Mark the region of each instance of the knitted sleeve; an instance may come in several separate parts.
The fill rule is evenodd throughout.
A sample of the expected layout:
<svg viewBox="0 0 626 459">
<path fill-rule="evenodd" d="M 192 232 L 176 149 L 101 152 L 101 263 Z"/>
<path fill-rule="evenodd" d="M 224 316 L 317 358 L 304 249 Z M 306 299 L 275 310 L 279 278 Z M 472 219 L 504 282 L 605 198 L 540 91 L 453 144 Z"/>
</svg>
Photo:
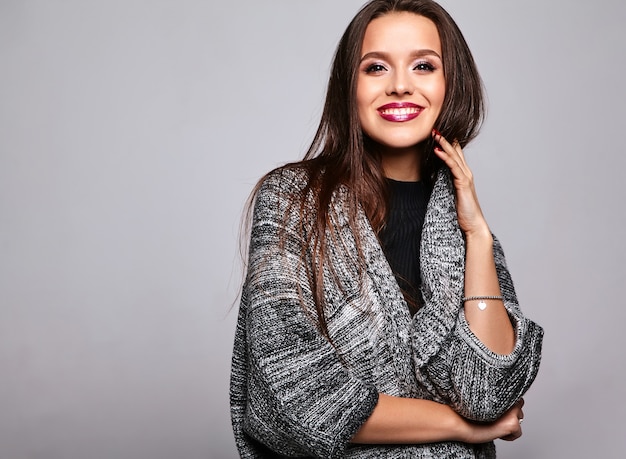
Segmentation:
<svg viewBox="0 0 626 459">
<path fill-rule="evenodd" d="M 303 303 L 310 305 L 312 298 L 307 277 L 302 265 L 302 235 L 299 229 L 299 205 L 290 206 L 297 191 L 292 171 L 272 173 L 262 185 L 257 195 L 252 226 L 247 280 L 242 295 L 231 376 L 231 415 L 237 443 L 242 457 L 275 457 L 272 452 L 291 457 L 303 456 L 333 458 L 342 456 L 351 438 L 370 415 L 378 399 L 377 389 L 351 375 L 341 363 L 333 347 L 320 333 Z"/>
<path fill-rule="evenodd" d="M 498 240 L 494 236 L 494 255 L 504 303 L 516 333 L 516 345 L 509 355 L 499 355 L 488 349 L 471 331 L 464 315 L 462 306 L 459 312 L 456 326 L 449 339 L 425 369 L 437 387 L 444 401 L 465 417 L 479 421 L 492 421 L 498 418 L 525 394 L 536 377 L 540 363 L 543 329 L 523 315 L 519 307 L 511 278 L 507 269 L 503 251 Z"/>
</svg>

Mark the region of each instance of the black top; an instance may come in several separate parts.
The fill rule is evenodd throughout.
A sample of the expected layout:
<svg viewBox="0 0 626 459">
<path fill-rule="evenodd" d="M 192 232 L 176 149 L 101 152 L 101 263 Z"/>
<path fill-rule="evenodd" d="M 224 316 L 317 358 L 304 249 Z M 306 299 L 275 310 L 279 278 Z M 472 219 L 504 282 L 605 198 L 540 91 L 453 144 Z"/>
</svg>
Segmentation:
<svg viewBox="0 0 626 459">
<path fill-rule="evenodd" d="M 404 182 L 387 179 L 390 195 L 388 212 L 386 224 L 380 234 L 380 238 L 383 250 L 393 271 L 398 283 L 406 298 L 412 313 L 415 313 L 422 303 L 420 292 L 421 279 L 420 274 L 420 247 L 421 235 L 428 199 L 428 194 L 422 182 Z"/>
</svg>

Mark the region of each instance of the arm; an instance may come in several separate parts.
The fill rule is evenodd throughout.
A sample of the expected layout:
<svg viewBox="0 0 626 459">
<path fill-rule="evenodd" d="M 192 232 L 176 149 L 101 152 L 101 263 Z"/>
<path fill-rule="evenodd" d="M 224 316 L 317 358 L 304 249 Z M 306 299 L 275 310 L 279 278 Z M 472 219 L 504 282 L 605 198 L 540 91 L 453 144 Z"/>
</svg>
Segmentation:
<svg viewBox="0 0 626 459">
<path fill-rule="evenodd" d="M 465 265 L 462 288 L 458 296 L 503 295 L 504 301 L 487 301 L 487 309 L 480 310 L 475 301 L 467 302 L 461 309 L 455 326 L 438 353 L 428 361 L 422 370 L 443 401 L 465 417 L 482 421 L 492 421 L 498 418 L 516 402 L 528 389 L 536 377 L 540 361 L 543 329 L 521 314 L 500 243 L 488 231 L 477 200 L 471 172 L 465 163 L 463 153 L 457 144 L 451 145 L 439 136 L 435 138 L 444 147 L 435 151 L 450 169 L 455 193 L 458 225 L 464 236 Z"/>
<path fill-rule="evenodd" d="M 452 173 L 457 199 L 457 211 L 459 226 L 464 234 L 466 243 L 465 280 L 464 296 L 501 296 L 500 288 L 493 253 L 493 238 L 478 202 L 473 180 L 473 175 L 465 160 L 463 152 L 458 143 L 450 144 L 440 135 L 434 137 L 443 149 L 436 148 L 435 152 L 446 164 Z M 497 354 L 506 355 L 513 350 L 515 342 L 513 328 L 507 312 L 502 301 L 496 300 L 486 300 L 488 307 L 482 310 L 477 307 L 479 301 L 473 300 L 465 303 L 464 308 L 465 317 L 474 335 L 489 349 Z"/>
<path fill-rule="evenodd" d="M 302 265 L 303 236 L 299 230 L 299 206 L 289 207 L 296 198 L 298 184 L 294 172 L 287 172 L 270 174 L 257 194 L 253 218 L 247 279 L 242 294 L 231 380 L 231 410 L 237 442 L 242 457 L 258 457 L 257 451 L 267 448 L 285 456 L 341 457 L 351 438 L 371 413 L 378 399 L 376 388 L 352 375 L 340 362 L 333 347 L 321 336 L 310 313 L 304 306 L 311 306 L 312 299 L 307 277 Z M 285 237 L 284 244 L 279 243 L 281 236 Z"/>
<path fill-rule="evenodd" d="M 486 224 L 482 229 L 466 234 L 465 297 L 480 296 L 501 296 L 501 292 L 493 255 L 493 237 Z M 515 342 L 515 337 L 511 321 L 504 306 L 504 302 L 500 300 L 485 300 L 484 304 L 488 307 L 484 309 L 479 308 L 479 300 L 471 300 L 464 303 L 464 315 L 473 334 L 489 349 L 497 354 L 506 355 L 512 352 Z"/>
<path fill-rule="evenodd" d="M 513 440 L 521 436 L 521 427 L 518 419 L 523 418 L 522 403 L 517 404 L 495 422 L 488 424 L 478 424 L 470 422 L 460 416 L 449 406 L 427 400 L 401 398 L 380 394 L 376 407 L 368 419 L 352 439 L 352 443 L 385 444 L 411 444 L 428 443 L 444 441 L 459 441 L 469 443 L 484 443 L 499 438 Z"/>
</svg>

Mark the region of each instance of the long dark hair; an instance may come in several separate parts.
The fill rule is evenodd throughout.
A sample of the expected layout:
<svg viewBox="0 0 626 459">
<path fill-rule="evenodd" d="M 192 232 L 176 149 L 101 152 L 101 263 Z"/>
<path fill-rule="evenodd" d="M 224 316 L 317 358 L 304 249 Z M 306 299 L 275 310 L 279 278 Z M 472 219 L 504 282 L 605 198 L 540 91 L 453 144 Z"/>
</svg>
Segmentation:
<svg viewBox="0 0 626 459">
<path fill-rule="evenodd" d="M 355 229 L 359 208 L 363 210 L 375 232 L 379 233 L 384 225 L 387 213 L 387 189 L 376 144 L 363 133 L 357 112 L 356 89 L 363 38 L 367 27 L 373 19 L 395 12 L 410 12 L 431 20 L 437 27 L 441 43 L 446 89 L 442 110 L 436 124 L 437 129 L 448 139 L 456 139 L 463 147 L 476 136 L 484 115 L 484 107 L 482 83 L 473 58 L 461 31 L 446 11 L 433 0 L 373 0 L 362 7 L 346 29 L 338 45 L 332 65 L 324 108 L 316 134 L 303 160 L 286 165 L 282 168 L 297 168 L 307 172 L 308 183 L 300 195 L 299 210 L 303 221 L 308 220 L 311 225 L 301 257 L 312 289 L 317 319 L 321 332 L 329 339 L 325 310 L 323 279 L 325 266 L 333 272 L 327 249 L 327 234 L 333 234 L 333 219 L 329 209 L 332 197 L 342 185 L 347 189 L 347 200 L 344 204 L 349 222 Z M 422 166 L 421 175 L 427 186 L 431 186 L 442 162 L 432 153 L 434 142 L 429 138 L 420 145 Z M 354 231 L 359 263 L 362 269 L 363 259 L 358 231 Z M 312 256 L 316 262 L 304 263 Z"/>
</svg>

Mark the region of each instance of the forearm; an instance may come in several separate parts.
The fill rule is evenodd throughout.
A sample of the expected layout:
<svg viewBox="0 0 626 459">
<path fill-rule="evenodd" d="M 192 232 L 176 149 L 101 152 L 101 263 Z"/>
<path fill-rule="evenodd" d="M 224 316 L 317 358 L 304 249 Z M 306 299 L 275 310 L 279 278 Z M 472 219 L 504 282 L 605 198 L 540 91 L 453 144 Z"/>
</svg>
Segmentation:
<svg viewBox="0 0 626 459">
<path fill-rule="evenodd" d="M 486 224 L 484 229 L 466 235 L 465 296 L 500 296 L 501 294 L 493 254 L 493 238 Z M 508 314 L 501 300 L 486 300 L 486 309 L 480 309 L 478 300 L 465 301 L 464 308 L 465 316 L 471 330 L 482 343 L 495 353 L 503 355 L 509 354 L 513 350 L 515 343 L 514 331 Z"/>
<path fill-rule="evenodd" d="M 428 400 L 396 397 L 380 393 L 377 405 L 368 419 L 353 437 L 351 443 L 368 444 L 418 444 L 448 441 L 459 441 L 469 443 L 484 443 L 499 438 L 515 439 L 522 433 L 517 419 L 523 417 L 521 410 L 522 404 L 518 404 L 505 413 L 500 419 L 492 423 L 474 423 L 465 419 L 458 414 L 449 406 Z"/>
<path fill-rule="evenodd" d="M 412 444 L 436 442 L 450 440 L 461 440 L 465 421 L 448 406 L 428 400 L 408 398 L 403 398 L 380 394 L 378 403 L 368 419 L 352 439 L 352 443 L 379 444 Z"/>
</svg>

